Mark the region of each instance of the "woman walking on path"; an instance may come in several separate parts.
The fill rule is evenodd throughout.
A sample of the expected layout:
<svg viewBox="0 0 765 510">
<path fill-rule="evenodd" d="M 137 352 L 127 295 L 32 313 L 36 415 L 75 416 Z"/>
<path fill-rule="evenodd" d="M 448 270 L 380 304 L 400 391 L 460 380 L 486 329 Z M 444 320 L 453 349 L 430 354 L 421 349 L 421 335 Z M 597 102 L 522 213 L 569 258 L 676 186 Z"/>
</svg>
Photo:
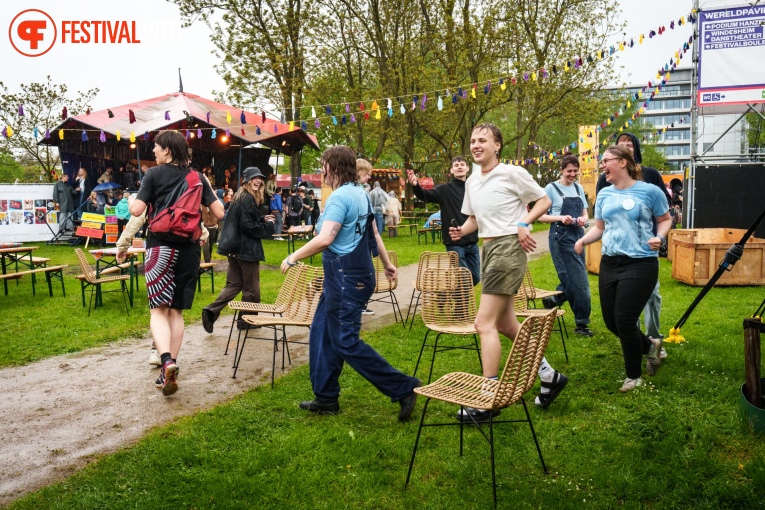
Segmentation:
<svg viewBox="0 0 765 510">
<path fill-rule="evenodd" d="M 201 254 L 201 248 L 198 242 L 173 242 L 162 240 L 149 229 L 147 236 L 145 271 L 151 316 L 150 329 L 157 349 L 161 356 L 162 366 L 160 376 L 155 384 L 162 389 L 164 395 L 170 395 L 176 392 L 178 371 L 177 360 L 184 336 L 183 310 L 191 308 L 195 294 Z M 159 166 L 148 169 L 136 198 L 129 206 L 132 216 L 141 216 L 150 204 L 149 222 L 159 212 L 172 205 L 169 201 L 179 198 L 172 196 L 189 172 L 188 146 L 183 135 L 173 131 L 162 131 L 155 139 L 154 155 Z M 223 218 L 223 207 L 217 199 L 207 179 L 199 172 L 203 188 L 201 203 L 209 207 L 218 218 Z"/>
<path fill-rule="evenodd" d="M 584 190 L 575 183 L 579 174 L 580 164 L 578 158 L 572 154 L 561 158 L 561 176 L 559 180 L 546 186 L 545 191 L 552 204 L 550 210 L 539 218 L 540 222 L 551 223 L 548 239 L 549 248 L 560 283 L 556 289 L 564 294 L 558 297 L 553 296 L 542 299 L 545 308 L 559 307 L 568 300 L 575 318 L 576 325 L 575 334 L 590 337 L 594 334 L 589 328 L 591 308 L 590 288 L 583 255 L 575 253 L 573 244 L 584 235 L 584 226 L 589 221 Z"/>
<path fill-rule="evenodd" d="M 498 377 L 501 354 L 500 333 L 513 340 L 521 327 L 514 310 L 514 296 L 520 289 L 527 266 L 526 252 L 533 252 L 537 244 L 529 232 L 531 224 L 549 209 L 551 201 L 525 168 L 500 163 L 499 158 L 503 143 L 501 131 L 494 125 L 486 123 L 475 126 L 471 136 L 470 148 L 474 160 L 480 167 L 480 172 L 473 172 L 466 182 L 462 213 L 469 217 L 461 227 L 449 227 L 450 236 L 454 241 L 477 230 L 479 238 L 483 238 L 481 258 L 481 280 L 483 284 L 480 304 L 474 324 L 480 336 L 483 375 L 491 380 Z M 569 378 L 554 370 L 543 357 L 539 370 L 542 388 L 535 401 L 536 405 L 547 409 L 567 384 Z M 470 416 L 477 421 L 489 419 L 491 411 L 466 409 L 458 414 L 458 420 L 473 422 Z M 537 201 L 531 210 L 527 212 L 527 204 Z"/>
<path fill-rule="evenodd" d="M 370 201 L 363 189 L 355 184 L 357 178 L 355 153 L 346 146 L 335 146 L 326 150 L 322 156 L 322 174 L 324 181 L 334 190 L 325 203 L 325 209 L 317 225 L 318 235 L 282 262 L 281 267 L 283 274 L 300 260 L 322 252 L 324 275 L 324 288 L 311 326 L 309 340 L 309 369 L 315 400 L 300 402 L 300 408 L 319 414 L 333 414 L 339 412 L 340 376 L 344 363 L 348 364 L 381 392 L 400 404 L 399 421 L 408 421 L 415 406 L 416 395 L 412 390 L 422 383 L 417 379 L 404 374 L 390 365 L 381 355 L 359 337 L 362 309 L 372 294 L 375 286 L 375 272 L 370 253 L 379 255 L 388 278 L 393 279 L 397 274 L 397 268 L 391 264 L 376 225 Z"/>
<path fill-rule="evenodd" d="M 260 303 L 260 284 L 259 265 L 265 258 L 261 239 L 270 238 L 275 231 L 275 218 L 270 215 L 261 217 L 257 208 L 264 202 L 264 187 L 265 177 L 257 167 L 248 167 L 243 171 L 242 184 L 231 203 L 218 245 L 218 253 L 228 257 L 228 268 L 226 285 L 216 300 L 202 310 L 203 328 L 209 333 L 213 333 L 213 324 L 218 318 L 222 309 L 242 291 L 242 301 Z M 247 324 L 240 319 L 238 325 L 241 329 Z"/>
<path fill-rule="evenodd" d="M 658 250 L 665 241 L 671 224 L 667 201 L 660 188 L 642 181 L 631 151 L 623 146 L 613 146 L 606 149 L 600 165 L 610 186 L 602 189 L 597 197 L 595 209 L 595 226 L 575 244 L 575 251 L 581 255 L 584 246 L 602 238 L 602 255 L 599 280 L 600 299 L 603 318 L 608 329 L 620 338 L 627 377 L 621 388 L 621 392 L 627 392 L 642 384 L 641 373 L 642 357 L 646 355 L 646 372 L 653 377 L 660 365 L 661 340 L 648 337 L 640 330 L 638 321 L 640 314 L 652 293 L 658 280 Z M 657 223 L 657 235 L 652 232 L 654 218 Z"/>
</svg>

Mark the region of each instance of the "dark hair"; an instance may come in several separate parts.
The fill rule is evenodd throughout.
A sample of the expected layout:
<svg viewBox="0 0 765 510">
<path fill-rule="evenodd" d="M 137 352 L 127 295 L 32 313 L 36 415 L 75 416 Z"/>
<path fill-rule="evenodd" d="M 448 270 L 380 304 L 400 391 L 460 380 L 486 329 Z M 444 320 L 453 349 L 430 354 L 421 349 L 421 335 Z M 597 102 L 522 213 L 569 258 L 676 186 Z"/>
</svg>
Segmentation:
<svg viewBox="0 0 765 510">
<path fill-rule="evenodd" d="M 632 152 L 624 146 L 614 145 L 609 147 L 603 152 L 610 152 L 615 156 L 626 161 L 627 163 L 627 169 L 630 177 L 635 180 L 642 180 L 642 173 L 639 167 L 635 162 Z"/>
<path fill-rule="evenodd" d="M 175 131 L 162 131 L 155 138 L 155 144 L 159 145 L 162 149 L 169 149 L 172 159 L 173 164 L 184 167 L 188 165 L 189 161 L 189 157 L 188 153 L 189 149 L 188 145 L 184 136 Z"/>
<path fill-rule="evenodd" d="M 326 149 L 322 155 L 321 160 L 322 167 L 326 164 L 326 181 L 331 187 L 336 188 L 349 182 L 353 183 L 357 182 L 356 157 L 355 151 L 346 146 L 338 145 Z"/>
<path fill-rule="evenodd" d="M 572 154 L 568 154 L 561 159 L 560 166 L 560 170 L 564 169 L 569 165 L 574 165 L 578 168 L 580 168 L 580 164 L 579 160 L 577 156 Z"/>
<path fill-rule="evenodd" d="M 189 165 L 189 169 L 196 171 L 199 171 L 199 165 L 196 163 L 190 163 Z"/>
<path fill-rule="evenodd" d="M 500 149 L 496 153 L 497 158 L 499 158 L 503 147 L 503 137 L 500 129 L 495 125 L 491 123 L 482 123 L 475 125 L 472 131 L 473 132 L 480 130 L 488 130 L 492 135 L 495 141 L 500 144 Z"/>
<path fill-rule="evenodd" d="M 311 196 L 314 196 L 315 194 L 313 189 L 309 190 L 308 190 L 307 194 Z"/>
<path fill-rule="evenodd" d="M 451 163 L 452 166 L 457 162 L 461 161 L 467 164 L 468 164 L 468 162 L 466 158 L 462 156 L 454 156 L 456 157 L 452 158 Z"/>
<path fill-rule="evenodd" d="M 127 163 L 126 168 L 129 171 L 131 171 L 135 169 L 135 166 L 131 163 Z"/>
</svg>

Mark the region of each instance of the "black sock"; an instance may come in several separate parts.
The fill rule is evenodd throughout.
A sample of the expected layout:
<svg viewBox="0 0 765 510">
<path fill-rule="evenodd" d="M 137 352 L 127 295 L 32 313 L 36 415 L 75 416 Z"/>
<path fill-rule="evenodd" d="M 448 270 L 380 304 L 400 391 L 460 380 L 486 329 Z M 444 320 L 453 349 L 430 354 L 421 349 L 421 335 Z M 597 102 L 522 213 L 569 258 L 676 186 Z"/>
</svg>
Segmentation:
<svg viewBox="0 0 765 510">
<path fill-rule="evenodd" d="M 174 361 L 172 358 L 171 354 L 168 352 L 161 354 L 161 361 L 162 365 L 170 361 Z"/>
</svg>

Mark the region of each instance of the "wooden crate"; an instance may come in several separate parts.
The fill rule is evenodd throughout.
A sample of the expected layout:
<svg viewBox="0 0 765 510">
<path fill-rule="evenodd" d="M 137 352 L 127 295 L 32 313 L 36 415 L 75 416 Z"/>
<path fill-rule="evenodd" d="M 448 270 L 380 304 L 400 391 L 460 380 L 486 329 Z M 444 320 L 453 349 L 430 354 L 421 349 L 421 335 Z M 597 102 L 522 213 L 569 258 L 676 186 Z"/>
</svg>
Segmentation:
<svg viewBox="0 0 765 510">
<path fill-rule="evenodd" d="M 670 229 L 668 236 L 668 254 L 667 259 L 673 262 L 675 246 L 674 243 L 675 239 L 703 244 L 712 243 L 728 243 L 728 245 L 738 242 L 746 232 L 746 229 L 705 228 L 707 229 Z"/>
<path fill-rule="evenodd" d="M 599 240 L 590 244 L 585 247 L 585 262 L 587 271 L 594 274 L 599 274 L 599 270 L 601 259 L 602 242 Z"/>
<path fill-rule="evenodd" d="M 672 267 L 672 278 L 693 286 L 702 286 L 706 284 L 717 269 L 726 252 L 733 242 L 740 240 L 740 236 L 727 233 L 729 229 L 699 229 L 699 233 L 695 236 L 694 240 L 683 240 L 676 237 L 674 241 L 674 255 Z M 723 274 L 716 284 L 729 286 L 740 285 L 765 285 L 765 239 L 750 238 L 745 246 L 742 258 L 734 265 L 732 270 Z M 735 239 L 730 241 L 710 242 L 710 236 L 714 235 L 702 231 L 711 230 L 724 231 L 722 237 L 733 235 Z M 699 242 L 702 238 L 707 242 Z"/>
</svg>

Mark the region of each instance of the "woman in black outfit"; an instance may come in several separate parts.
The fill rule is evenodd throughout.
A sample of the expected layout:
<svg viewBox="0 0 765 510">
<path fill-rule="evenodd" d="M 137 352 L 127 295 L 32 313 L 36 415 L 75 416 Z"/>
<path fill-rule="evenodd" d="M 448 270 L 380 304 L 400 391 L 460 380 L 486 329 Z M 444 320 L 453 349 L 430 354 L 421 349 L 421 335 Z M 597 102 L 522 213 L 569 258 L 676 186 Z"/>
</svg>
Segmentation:
<svg viewBox="0 0 765 510">
<path fill-rule="evenodd" d="M 248 167 L 243 171 L 242 184 L 230 204 L 224 224 L 218 240 L 218 253 L 228 257 L 228 268 L 226 285 L 216 300 L 202 310 L 203 326 L 208 333 L 213 333 L 213 325 L 219 316 L 222 309 L 242 291 L 242 301 L 260 303 L 260 290 L 259 265 L 265 258 L 261 240 L 271 238 L 275 230 L 274 222 L 275 218 L 271 215 L 260 216 L 259 209 L 264 202 L 264 189 L 265 177 L 257 167 Z"/>
</svg>

